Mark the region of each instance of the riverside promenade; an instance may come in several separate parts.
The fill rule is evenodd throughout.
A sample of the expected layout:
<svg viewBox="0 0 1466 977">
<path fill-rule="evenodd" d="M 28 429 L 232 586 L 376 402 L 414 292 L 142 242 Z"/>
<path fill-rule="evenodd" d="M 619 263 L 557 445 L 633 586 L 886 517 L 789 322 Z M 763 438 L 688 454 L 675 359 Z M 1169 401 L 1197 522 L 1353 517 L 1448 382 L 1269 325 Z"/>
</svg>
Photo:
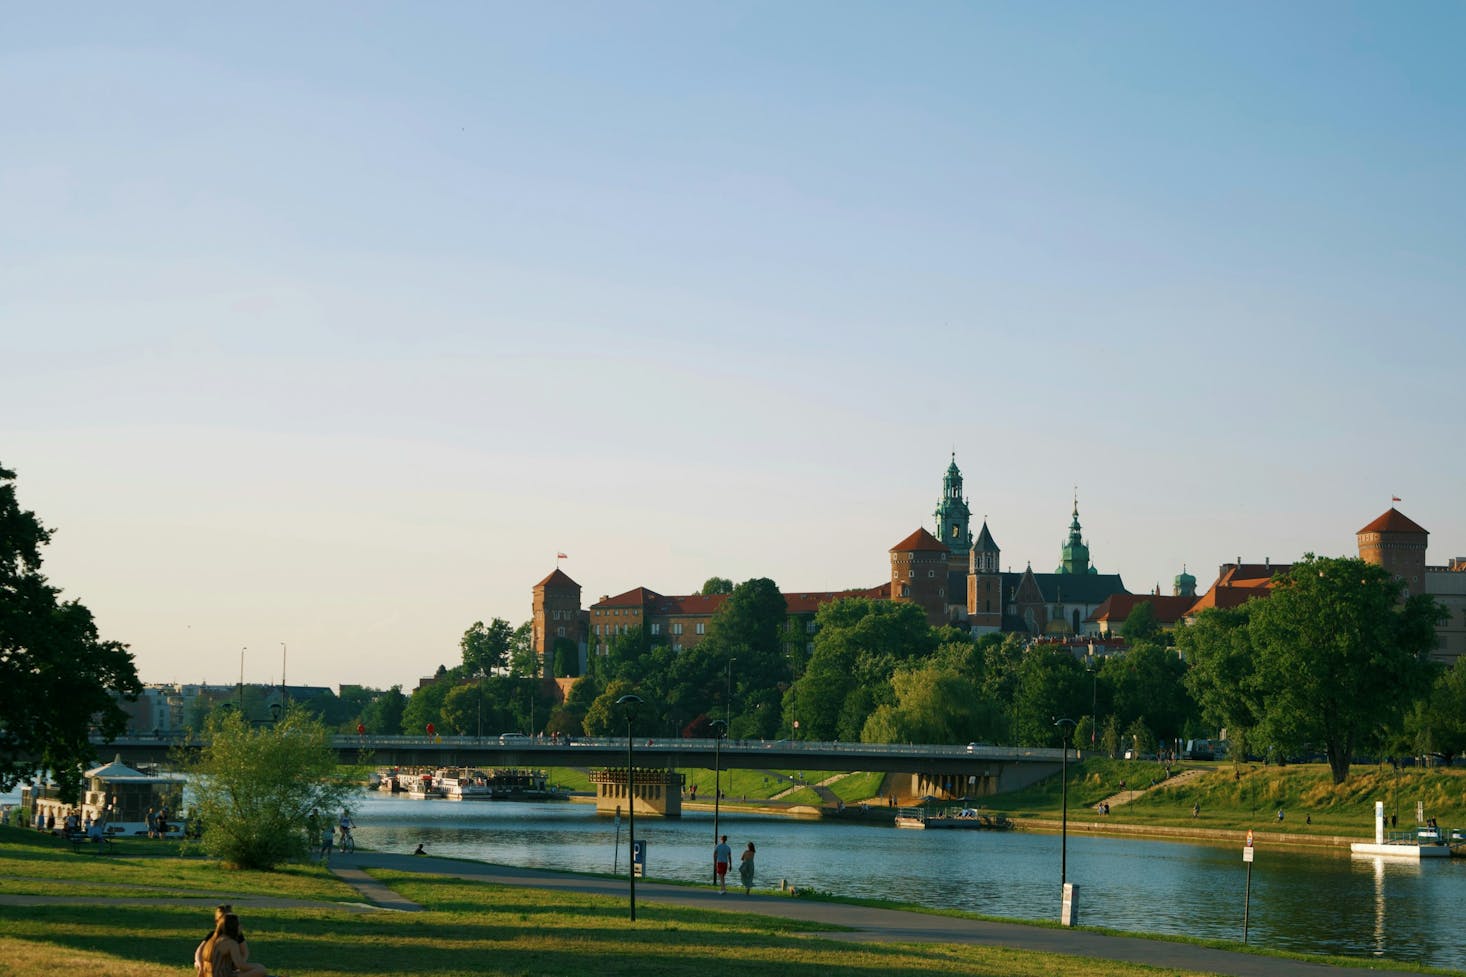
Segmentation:
<svg viewBox="0 0 1466 977">
<path fill-rule="evenodd" d="M 1354 977 L 1366 973 L 1400 977 L 1420 972 L 1383 969 L 1362 960 L 1360 968 L 1336 966 L 1145 938 L 1108 935 L 1089 931 L 950 917 L 919 912 L 866 907 L 764 894 L 720 893 L 711 887 L 673 885 L 644 880 L 637 882 L 637 905 L 658 904 L 717 911 L 755 913 L 830 926 L 819 938 L 854 942 L 971 944 L 997 946 L 1148 965 L 1169 972 L 1183 971 L 1247 977 Z M 628 886 L 626 880 L 401 854 L 362 852 L 335 860 L 332 869 L 370 903 L 407 912 L 417 908 L 362 871 L 369 868 L 440 875 L 459 879 L 564 892 L 586 893 L 626 899 Z"/>
</svg>

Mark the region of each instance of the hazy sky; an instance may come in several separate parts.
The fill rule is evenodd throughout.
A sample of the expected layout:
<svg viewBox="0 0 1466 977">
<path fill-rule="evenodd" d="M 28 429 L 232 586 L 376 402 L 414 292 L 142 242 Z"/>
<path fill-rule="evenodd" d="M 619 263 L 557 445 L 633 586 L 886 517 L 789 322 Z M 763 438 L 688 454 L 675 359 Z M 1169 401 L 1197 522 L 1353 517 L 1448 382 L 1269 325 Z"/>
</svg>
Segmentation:
<svg viewBox="0 0 1466 977">
<path fill-rule="evenodd" d="M 532 585 L 562 562 L 591 601 L 638 586 L 686 594 L 710 576 L 771 577 L 788 591 L 870 586 L 888 577 L 887 549 L 931 518 L 951 450 L 1010 567 L 1054 569 L 1075 488 L 1095 564 L 1143 592 L 1189 565 L 1205 586 L 1223 560 L 1354 552 L 1354 532 L 1401 496 L 1400 509 L 1431 531 L 1430 561 L 1465 554 L 1462 367 L 1466 346 L 1466 4 L 1444 3 L 840 3 L 3 4 L 0 61 L 0 463 L 18 471 L 21 500 L 58 531 L 45 570 L 134 652 L 145 681 L 235 681 L 244 647 L 246 681 L 277 680 L 285 641 L 291 683 L 407 683 L 458 657 L 457 638 L 477 618 L 528 619 Z"/>
</svg>

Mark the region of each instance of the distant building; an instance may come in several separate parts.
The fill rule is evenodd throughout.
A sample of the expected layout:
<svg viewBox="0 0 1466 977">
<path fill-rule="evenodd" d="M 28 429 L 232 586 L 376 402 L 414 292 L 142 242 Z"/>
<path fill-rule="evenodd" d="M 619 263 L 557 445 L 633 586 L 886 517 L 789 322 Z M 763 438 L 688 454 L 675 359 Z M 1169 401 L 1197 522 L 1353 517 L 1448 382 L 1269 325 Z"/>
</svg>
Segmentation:
<svg viewBox="0 0 1466 977">
<path fill-rule="evenodd" d="M 1233 609 L 1252 599 L 1269 596 L 1275 576 L 1291 573 L 1291 564 L 1272 565 L 1268 557 L 1261 563 L 1244 564 L 1239 557 L 1236 563 L 1224 563 L 1219 567 L 1217 579 L 1201 598 L 1197 599 L 1185 613 L 1184 618 L 1189 623 L 1202 611 L 1214 607 Z"/>
<path fill-rule="evenodd" d="M 1448 665 L 1466 653 L 1466 557 L 1453 558 L 1444 565 L 1427 565 L 1426 558 L 1429 532 L 1392 506 L 1356 533 L 1359 558 L 1385 569 L 1404 582 L 1407 594 L 1425 593 L 1433 597 L 1447 612 L 1447 619 L 1437 627 L 1437 646 L 1431 656 Z"/>
</svg>

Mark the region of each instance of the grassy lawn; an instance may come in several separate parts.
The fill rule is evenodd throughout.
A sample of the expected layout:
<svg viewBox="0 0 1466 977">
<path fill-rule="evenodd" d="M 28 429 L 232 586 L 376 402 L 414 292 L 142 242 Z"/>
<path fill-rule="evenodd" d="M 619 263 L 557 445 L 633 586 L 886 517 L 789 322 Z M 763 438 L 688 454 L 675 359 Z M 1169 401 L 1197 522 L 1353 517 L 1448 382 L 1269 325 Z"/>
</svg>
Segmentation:
<svg viewBox="0 0 1466 977">
<path fill-rule="evenodd" d="M 1384 801 L 1387 814 L 1398 808 L 1401 829 L 1414 825 L 1416 801 L 1424 802 L 1426 817 L 1436 817 L 1442 826 L 1466 826 L 1466 769 L 1402 769 L 1397 778 L 1391 767 L 1354 766 L 1346 783 L 1334 786 L 1327 765 L 1307 764 L 1281 767 L 1221 762 L 1176 765 L 1172 773 L 1193 768 L 1204 770 L 1202 776 L 1172 785 L 1164 781 L 1164 769 L 1153 763 L 1091 758 L 1069 768 L 1069 815 L 1090 818 L 1095 804 L 1121 790 L 1121 780 L 1130 789 L 1145 789 L 1154 777 L 1159 786 L 1133 802 L 1112 807 L 1108 820 L 1115 823 L 1241 830 L 1252 827 L 1303 834 L 1372 836 L 1374 801 Z M 1061 802 L 1059 778 L 1053 777 L 1028 789 L 983 799 L 988 806 L 1018 817 L 1059 817 Z M 1276 822 L 1277 809 L 1284 810 L 1285 822 Z M 1200 806 L 1200 817 L 1191 817 L 1193 804 Z"/>
<path fill-rule="evenodd" d="M 378 877 L 428 910 L 421 913 L 355 913 L 327 906 L 317 909 L 241 908 L 252 957 L 291 977 L 408 973 L 428 977 L 596 974 L 608 977 L 702 977 L 710 971 L 733 977 L 768 975 L 800 977 L 928 977 L 934 972 L 1020 977 L 1139 976 L 1156 972 L 1136 966 L 984 947 L 853 945 L 823 939 L 812 925 L 761 916 L 642 905 L 637 924 L 628 924 L 622 899 L 553 893 L 386 872 Z M 7 906 L 0 918 L 0 976 L 43 977 L 82 970 L 119 977 L 190 974 L 192 949 L 210 925 L 207 909 L 160 906 Z M 136 868 L 140 883 L 165 889 L 182 866 L 177 860 L 153 858 Z M 211 870 L 222 897 L 258 887 L 246 874 Z M 15 859 L 16 846 L 0 846 L 0 875 L 45 864 Z"/>
</svg>

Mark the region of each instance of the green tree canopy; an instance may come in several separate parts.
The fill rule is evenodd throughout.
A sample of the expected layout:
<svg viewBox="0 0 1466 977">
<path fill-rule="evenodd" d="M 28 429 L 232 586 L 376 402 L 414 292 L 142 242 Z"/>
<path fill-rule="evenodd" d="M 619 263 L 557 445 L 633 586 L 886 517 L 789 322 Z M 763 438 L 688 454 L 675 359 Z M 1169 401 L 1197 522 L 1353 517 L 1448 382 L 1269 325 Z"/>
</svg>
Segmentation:
<svg viewBox="0 0 1466 977">
<path fill-rule="evenodd" d="M 271 727 L 254 727 L 235 711 L 215 715 L 204 732 L 204 746 L 195 759 L 184 761 L 196 793 L 191 815 L 201 820 L 203 849 L 231 867 L 265 870 L 306 854 L 308 843 L 306 828 L 313 810 L 329 818 L 357 797 L 364 772 L 339 765 L 325 726 L 299 708 L 289 708 L 279 723 Z"/>
<path fill-rule="evenodd" d="M 466 676 L 489 675 L 507 664 L 514 630 L 507 620 L 495 617 L 487 626 L 481 621 L 474 622 L 464 633 L 460 641 L 463 671 Z"/>
<path fill-rule="evenodd" d="M 982 697 L 979 682 L 972 676 L 936 661 L 895 672 L 890 680 L 897 703 L 878 706 L 864 724 L 861 737 L 864 742 L 944 744 L 994 740 L 1003 728 L 1003 717 L 1000 705 Z"/>
<path fill-rule="evenodd" d="M 93 726 L 109 737 L 125 730 L 128 716 L 116 703 L 119 696 L 134 698 L 142 690 L 133 659 L 125 644 L 101 639 L 90 611 L 77 600 L 65 601 L 40 572 L 42 550 L 52 536 L 31 511 L 20 509 L 15 491 L 14 473 L 0 466 L 0 789 L 6 790 L 38 769 L 51 772 L 65 796 L 76 797 L 81 785 L 81 770 L 94 754 L 89 737 Z"/>
<path fill-rule="evenodd" d="M 382 735 L 400 735 L 403 731 L 403 713 L 408 700 L 403 693 L 401 685 L 394 685 L 389 689 L 376 695 L 363 709 L 357 720 L 371 733 Z"/>
<path fill-rule="evenodd" d="M 1196 707 L 1186 686 L 1186 664 L 1175 652 L 1147 642 L 1139 642 L 1123 654 L 1110 657 L 1102 664 L 1098 679 L 1106 688 L 1112 709 L 1121 725 L 1127 728 L 1141 720 L 1150 732 L 1164 739 L 1180 737 L 1188 720 L 1196 713 Z"/>
<path fill-rule="evenodd" d="M 1327 756 L 1335 784 L 1345 781 L 1354 751 L 1375 739 L 1380 729 L 1398 725 L 1411 700 L 1426 689 L 1433 670 L 1426 656 L 1435 643 L 1434 627 L 1442 610 L 1427 594 L 1402 599 L 1404 584 L 1381 567 L 1356 558 L 1324 558 L 1309 554 L 1275 582 L 1269 597 L 1244 604 L 1244 613 L 1228 617 L 1209 611 L 1200 616 L 1196 625 L 1220 623 L 1210 634 L 1187 637 L 1182 648 L 1196 653 L 1192 683 L 1204 710 L 1214 716 L 1229 710 L 1256 721 L 1254 744 L 1287 754 L 1321 749 Z"/>
<path fill-rule="evenodd" d="M 1151 640 L 1161 635 L 1161 627 L 1156 618 L 1153 605 L 1147 601 L 1135 605 L 1121 626 L 1120 634 L 1128 642 Z"/>
<path fill-rule="evenodd" d="M 728 578 L 716 576 L 707 579 L 698 593 L 704 596 L 731 594 L 734 589 L 733 582 Z"/>
<path fill-rule="evenodd" d="M 1415 752 L 1423 754 L 1440 754 L 1448 765 L 1458 755 L 1466 751 L 1466 657 L 1459 657 L 1450 668 L 1439 673 L 1428 695 L 1419 700 L 1408 717 L 1406 728 Z"/>
</svg>

